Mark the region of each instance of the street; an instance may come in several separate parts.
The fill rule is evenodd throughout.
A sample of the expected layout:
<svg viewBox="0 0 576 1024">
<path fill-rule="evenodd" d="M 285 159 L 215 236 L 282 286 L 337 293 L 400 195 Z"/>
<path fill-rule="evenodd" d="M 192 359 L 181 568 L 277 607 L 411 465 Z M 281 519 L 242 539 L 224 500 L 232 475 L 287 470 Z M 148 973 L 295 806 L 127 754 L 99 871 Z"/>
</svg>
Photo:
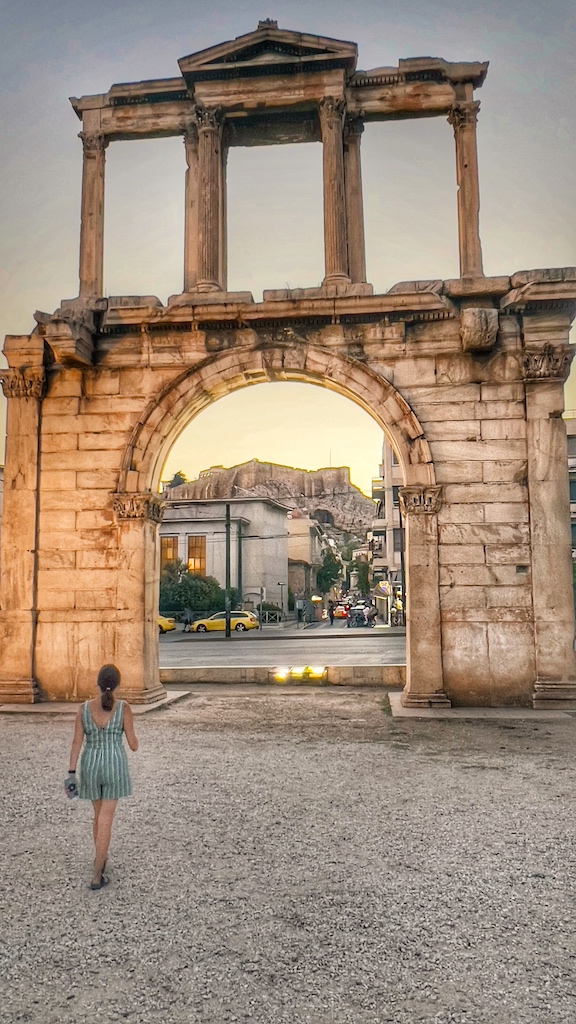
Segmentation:
<svg viewBox="0 0 576 1024">
<path fill-rule="evenodd" d="M 193 666 L 212 667 L 275 667 L 280 665 L 315 664 L 338 666 L 372 666 L 405 664 L 405 637 L 402 632 L 388 629 L 350 629 L 335 622 L 333 626 L 323 622 L 299 630 L 292 624 L 284 628 L 269 626 L 259 630 L 235 634 L 227 640 L 223 633 L 203 634 L 175 632 L 160 636 L 160 668 L 176 668 Z"/>
</svg>

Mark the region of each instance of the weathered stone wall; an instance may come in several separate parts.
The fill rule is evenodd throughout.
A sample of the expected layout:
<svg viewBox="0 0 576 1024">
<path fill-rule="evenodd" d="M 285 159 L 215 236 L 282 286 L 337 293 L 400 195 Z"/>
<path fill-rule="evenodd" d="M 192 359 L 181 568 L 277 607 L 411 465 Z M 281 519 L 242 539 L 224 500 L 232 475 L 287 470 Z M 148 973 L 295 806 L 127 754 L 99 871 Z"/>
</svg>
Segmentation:
<svg viewBox="0 0 576 1024">
<path fill-rule="evenodd" d="M 525 284 L 482 278 L 482 305 L 470 306 L 450 287 L 357 299 L 303 302 L 172 308 L 117 306 L 100 299 L 97 314 L 77 309 L 42 319 L 33 336 L 8 338 L 5 349 L 10 369 L 0 372 L 8 402 L 0 620 L 0 693 L 7 699 L 33 699 L 39 690 L 50 699 L 78 699 L 90 692 L 100 664 L 115 660 L 122 666 L 124 694 L 132 700 L 151 700 L 159 690 L 156 622 L 161 504 L 156 490 L 165 456 L 181 428 L 204 406 L 236 388 L 266 380 L 299 380 L 333 388 L 366 408 L 388 433 L 403 469 L 408 574 L 407 701 L 501 704 L 575 700 L 569 510 L 561 384 L 569 368 L 568 330 L 574 304 L 565 295 L 575 285 L 564 271 Z M 94 348 L 87 359 L 87 334 Z"/>
</svg>

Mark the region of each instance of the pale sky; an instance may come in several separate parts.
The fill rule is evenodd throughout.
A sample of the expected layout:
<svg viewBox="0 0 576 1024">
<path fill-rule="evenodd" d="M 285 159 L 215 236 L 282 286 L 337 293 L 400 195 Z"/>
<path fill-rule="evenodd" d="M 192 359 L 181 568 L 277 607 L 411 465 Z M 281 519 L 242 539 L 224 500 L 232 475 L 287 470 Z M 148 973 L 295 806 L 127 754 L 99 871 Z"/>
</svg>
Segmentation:
<svg viewBox="0 0 576 1024">
<path fill-rule="evenodd" d="M 576 8 L 571 0 L 403 0 L 402 5 L 375 0 L 316 0 L 239 0 L 207 3 L 201 0 L 59 0 L 4 0 L 0 17 L 0 114 L 3 126 L 0 171 L 0 336 L 32 330 L 34 309 L 53 311 L 63 298 L 76 296 L 81 166 L 80 126 L 67 96 L 104 92 L 114 83 L 178 75 L 177 58 L 254 29 L 261 18 L 277 18 L 280 27 L 357 41 L 360 69 L 396 64 L 401 57 L 428 55 L 454 60 L 490 60 L 487 80 L 477 94 L 482 104 L 478 128 L 481 198 L 481 230 L 486 274 L 576 264 L 576 228 L 574 212 L 574 124 Z M 443 118 L 367 125 L 362 142 L 368 277 L 380 293 L 399 280 L 458 275 L 453 131 Z M 231 150 L 229 166 L 229 288 L 252 290 L 257 300 L 264 288 L 318 284 L 323 277 L 320 144 Z M 362 486 L 377 472 L 380 432 L 362 412 L 340 396 L 294 385 L 280 386 L 271 404 L 271 386 L 262 385 L 226 398 L 196 419 L 181 440 L 173 468 L 186 468 L 186 443 L 189 449 L 189 473 L 212 462 L 228 464 L 251 456 L 310 468 L 325 465 L 331 449 L 332 465 L 351 463 L 353 479 Z M 184 154 L 181 139 L 112 143 L 107 152 L 105 287 L 107 294 L 156 294 L 163 300 L 182 288 Z M 339 424 L 353 421 L 370 444 L 353 446 Z M 233 445 L 243 409 L 251 425 Z M 576 378 L 568 389 L 567 405 L 576 409 Z M 4 431 L 2 403 L 0 407 L 0 461 Z M 206 453 L 199 466 L 195 453 Z"/>
</svg>

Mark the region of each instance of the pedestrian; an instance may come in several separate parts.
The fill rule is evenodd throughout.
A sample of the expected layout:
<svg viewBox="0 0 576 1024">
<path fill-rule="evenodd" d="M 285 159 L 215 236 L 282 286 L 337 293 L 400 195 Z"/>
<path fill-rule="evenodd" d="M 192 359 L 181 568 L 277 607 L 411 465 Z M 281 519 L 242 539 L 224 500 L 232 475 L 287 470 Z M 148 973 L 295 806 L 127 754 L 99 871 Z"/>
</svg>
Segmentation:
<svg viewBox="0 0 576 1024">
<path fill-rule="evenodd" d="M 335 610 L 334 607 L 334 603 L 333 601 L 329 601 L 328 609 L 328 613 L 330 621 L 330 625 L 332 626 L 334 621 L 334 614 Z"/>
<path fill-rule="evenodd" d="M 126 701 L 115 699 L 114 692 L 120 682 L 120 671 L 113 665 L 104 665 L 98 673 L 97 684 L 101 692 L 100 696 L 84 702 L 77 714 L 70 756 L 69 775 L 65 783 L 65 788 L 83 799 L 92 801 L 94 813 L 93 830 L 95 853 L 90 889 L 99 890 L 109 883 L 105 871 L 112 827 L 118 799 L 132 795 L 126 752 L 123 743 L 123 733 L 132 752 L 138 750 L 138 741 L 135 733 L 132 710 Z M 82 748 L 79 783 L 76 790 L 76 767 Z"/>
<path fill-rule="evenodd" d="M 186 607 L 183 614 L 183 623 L 184 625 L 183 632 L 191 632 L 190 628 L 193 620 L 193 614 L 192 610 L 188 607 Z"/>
</svg>

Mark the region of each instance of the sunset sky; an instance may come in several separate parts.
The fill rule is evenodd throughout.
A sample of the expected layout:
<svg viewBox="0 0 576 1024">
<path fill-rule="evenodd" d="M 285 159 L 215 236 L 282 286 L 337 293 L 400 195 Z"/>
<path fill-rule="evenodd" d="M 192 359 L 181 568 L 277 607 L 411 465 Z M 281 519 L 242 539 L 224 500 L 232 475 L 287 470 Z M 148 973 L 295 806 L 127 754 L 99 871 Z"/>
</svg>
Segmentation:
<svg viewBox="0 0 576 1024">
<path fill-rule="evenodd" d="M 490 60 L 488 79 L 477 95 L 482 104 L 478 127 L 484 267 L 487 275 L 576 264 L 574 74 L 576 10 L 572 0 L 404 0 L 400 5 L 377 0 L 311 2 L 295 0 L 239 0 L 227 3 L 192 0 L 90 0 L 4 0 L 0 17 L 0 110 L 3 127 L 0 169 L 0 335 L 30 332 L 35 308 L 52 312 L 63 298 L 76 296 L 81 166 L 80 126 L 67 97 L 105 91 L 114 83 L 177 75 L 177 58 L 254 29 L 261 18 L 277 18 L 280 27 L 357 41 L 360 69 L 396 64 L 401 57 L 431 55 L 453 60 Z M 458 276 L 453 131 L 443 118 L 367 126 L 362 143 L 368 275 L 376 291 L 386 291 L 395 281 Z M 350 464 L 353 480 L 366 489 L 380 462 L 381 431 L 365 413 L 340 397 L 307 385 L 259 385 L 227 397 L 200 415 L 185 431 L 168 461 L 166 473 L 182 467 L 190 475 L 213 463 L 233 464 L 253 457 L 308 467 Z M 231 150 L 229 165 L 229 288 L 251 290 L 257 300 L 265 288 L 317 285 L 323 277 L 321 146 L 309 145 Z M 112 143 L 107 152 L 105 282 L 106 294 L 156 294 L 163 300 L 182 289 L 184 151 L 181 139 Z M 567 406 L 576 409 L 576 376 L 568 385 Z M 3 403 L 0 407 L 0 463 L 3 455 Z"/>
</svg>

